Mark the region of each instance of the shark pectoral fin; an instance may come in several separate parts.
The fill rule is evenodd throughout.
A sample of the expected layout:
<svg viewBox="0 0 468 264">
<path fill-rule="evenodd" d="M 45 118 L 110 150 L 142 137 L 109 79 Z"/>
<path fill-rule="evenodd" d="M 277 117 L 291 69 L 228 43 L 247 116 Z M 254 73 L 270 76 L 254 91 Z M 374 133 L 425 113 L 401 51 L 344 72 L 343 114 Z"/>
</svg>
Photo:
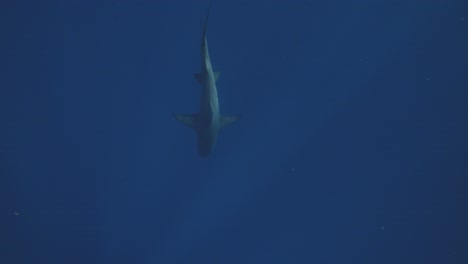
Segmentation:
<svg viewBox="0 0 468 264">
<path fill-rule="evenodd" d="M 175 118 L 183 124 L 191 128 L 195 129 L 196 115 L 196 114 L 187 115 L 181 114 L 173 114 Z"/>
<path fill-rule="evenodd" d="M 216 82 L 219 77 L 221 73 L 222 72 L 214 72 L 214 78 Z"/>
<path fill-rule="evenodd" d="M 235 122 L 240 119 L 240 116 L 238 115 L 234 116 L 221 116 L 220 123 L 220 127 L 222 128 L 226 126 Z"/>
<path fill-rule="evenodd" d="M 197 81 L 201 84 L 203 83 L 203 74 L 201 73 L 195 73 L 194 76 Z"/>
</svg>

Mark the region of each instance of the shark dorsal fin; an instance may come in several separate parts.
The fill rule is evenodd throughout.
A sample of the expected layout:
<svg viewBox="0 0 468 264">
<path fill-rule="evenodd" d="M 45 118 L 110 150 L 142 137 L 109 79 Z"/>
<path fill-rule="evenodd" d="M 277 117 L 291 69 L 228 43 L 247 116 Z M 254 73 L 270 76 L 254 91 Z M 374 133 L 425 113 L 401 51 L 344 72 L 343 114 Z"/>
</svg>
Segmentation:
<svg viewBox="0 0 468 264">
<path fill-rule="evenodd" d="M 201 84 L 203 83 L 203 73 L 195 73 L 194 76 L 197 81 Z M 222 72 L 213 72 L 215 82 L 216 81 L 217 81 L 221 73 Z"/>
<path fill-rule="evenodd" d="M 222 72 L 213 72 L 215 81 L 217 81 L 221 73 Z"/>
</svg>

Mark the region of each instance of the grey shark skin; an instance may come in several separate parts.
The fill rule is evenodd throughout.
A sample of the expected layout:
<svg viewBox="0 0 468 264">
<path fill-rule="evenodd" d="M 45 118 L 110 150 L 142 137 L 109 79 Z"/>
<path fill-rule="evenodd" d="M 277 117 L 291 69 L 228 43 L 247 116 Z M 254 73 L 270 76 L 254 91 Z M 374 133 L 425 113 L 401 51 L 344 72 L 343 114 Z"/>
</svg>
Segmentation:
<svg viewBox="0 0 468 264">
<path fill-rule="evenodd" d="M 219 130 L 224 127 L 236 121 L 241 117 L 237 116 L 225 116 L 220 114 L 220 113 L 216 81 L 221 73 L 213 71 L 209 55 L 206 34 L 207 26 L 209 11 L 203 27 L 203 33 L 201 47 L 201 55 L 202 61 L 201 66 L 201 72 L 194 74 L 195 79 L 202 85 L 200 107 L 199 112 L 195 114 L 174 114 L 174 117 L 183 124 L 195 130 L 197 134 L 198 150 L 200 156 L 205 157 L 209 156 L 213 150 L 217 141 Z"/>
</svg>

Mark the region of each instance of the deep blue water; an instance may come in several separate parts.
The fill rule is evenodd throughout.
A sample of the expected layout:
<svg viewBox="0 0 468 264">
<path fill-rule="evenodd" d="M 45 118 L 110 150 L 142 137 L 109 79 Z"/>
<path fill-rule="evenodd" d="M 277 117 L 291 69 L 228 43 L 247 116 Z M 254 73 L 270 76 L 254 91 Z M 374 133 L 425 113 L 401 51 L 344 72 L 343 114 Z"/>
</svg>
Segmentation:
<svg viewBox="0 0 468 264">
<path fill-rule="evenodd" d="M 200 23 L 206 13 L 207 1 L 146 0 L 132 1 L 9 1 L 0 3 L 0 264 L 61 263 L 312 263 L 410 264 L 421 263 L 468 264 L 468 3 L 463 0 L 420 0 L 234 1 L 214 0 L 208 27 L 208 40 L 213 67 L 222 72 L 218 84 L 222 113 L 244 115 L 242 120 L 222 131 L 215 152 L 206 160 L 197 155 L 195 133 L 172 119 L 171 112 L 191 113 L 198 109 L 200 89 L 192 75 L 200 69 Z"/>
</svg>

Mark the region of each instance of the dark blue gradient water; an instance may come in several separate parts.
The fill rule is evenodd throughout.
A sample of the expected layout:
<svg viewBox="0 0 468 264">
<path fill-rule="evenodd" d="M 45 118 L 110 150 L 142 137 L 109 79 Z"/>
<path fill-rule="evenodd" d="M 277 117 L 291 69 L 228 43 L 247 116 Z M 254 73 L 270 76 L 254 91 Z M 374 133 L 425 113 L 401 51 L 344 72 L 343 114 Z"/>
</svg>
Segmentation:
<svg viewBox="0 0 468 264">
<path fill-rule="evenodd" d="M 221 131 L 216 148 L 208 159 L 198 157 L 195 133 L 172 118 L 171 112 L 192 113 L 198 109 L 200 88 L 193 75 L 200 68 L 200 23 L 206 13 L 207 1 L 1 1 L 0 15 L 0 264 L 59 263 L 311 263 L 468 264 L 468 7 L 464 1 L 411 0 L 307 1 L 214 1 L 207 36 L 214 70 L 223 72 L 217 82 L 221 112 L 227 115 L 242 114 L 243 120 Z"/>
</svg>

